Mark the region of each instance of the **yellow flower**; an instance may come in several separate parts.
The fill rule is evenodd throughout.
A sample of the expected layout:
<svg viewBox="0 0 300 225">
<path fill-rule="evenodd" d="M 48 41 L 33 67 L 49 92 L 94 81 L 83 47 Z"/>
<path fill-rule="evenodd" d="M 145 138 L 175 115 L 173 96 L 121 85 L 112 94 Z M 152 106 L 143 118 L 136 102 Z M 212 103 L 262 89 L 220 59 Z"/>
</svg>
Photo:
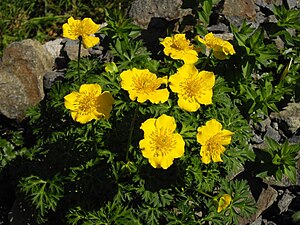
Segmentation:
<svg viewBox="0 0 300 225">
<path fill-rule="evenodd" d="M 213 91 L 212 89 L 215 83 L 215 77 L 213 72 L 203 71 L 199 72 L 195 66 L 191 64 L 185 64 L 178 69 L 177 73 L 169 77 L 170 87 L 172 91 L 178 94 L 178 104 L 180 108 L 190 112 L 195 112 L 200 108 L 200 104 L 206 104 L 204 105 L 212 104 L 212 99 Z"/>
<path fill-rule="evenodd" d="M 225 41 L 222 39 L 213 35 L 211 32 L 204 36 L 205 40 L 201 38 L 198 36 L 196 36 L 196 39 L 207 46 L 209 48 L 213 49 L 213 53 L 216 58 L 220 60 L 224 60 L 228 54 L 232 55 L 236 53 L 232 45 L 227 41 Z"/>
<path fill-rule="evenodd" d="M 63 27 L 63 37 L 70 38 L 68 39 L 74 40 L 78 39 L 80 37 L 82 38 L 83 46 L 86 48 L 90 48 L 94 46 L 99 43 L 100 39 L 98 37 L 90 36 L 95 33 L 100 29 L 100 25 L 94 23 L 91 18 L 85 18 L 82 20 L 76 20 L 72 17 L 68 18 L 68 23 L 63 24 L 62 29 Z"/>
<path fill-rule="evenodd" d="M 231 141 L 231 137 L 233 134 L 233 132 L 223 129 L 222 131 L 222 126 L 219 122 L 214 119 L 212 119 L 207 122 L 204 126 L 198 127 L 197 132 L 198 130 L 197 137 L 197 141 L 202 145 L 201 147 L 200 154 L 202 157 L 202 162 L 206 164 L 210 163 L 211 161 L 216 162 L 222 162 L 221 155 L 225 150 L 224 146 L 229 145 Z"/>
<path fill-rule="evenodd" d="M 179 59 L 184 61 L 184 63 L 188 64 L 192 64 L 196 63 L 198 59 L 198 55 L 197 51 L 194 50 L 194 46 L 190 43 L 190 41 L 185 38 L 185 34 L 176 34 L 172 37 L 166 37 L 161 43 L 164 47 L 164 54 L 171 57 L 173 59 Z"/>
<path fill-rule="evenodd" d="M 168 88 L 158 89 L 162 84 L 167 84 L 167 78 L 165 77 L 161 78 L 157 78 L 155 74 L 150 72 L 148 69 L 139 69 L 133 68 L 132 70 L 128 70 L 124 71 L 120 74 L 121 80 L 121 87 L 129 92 L 129 97 L 133 102 L 136 98 L 138 102 L 142 103 L 149 99 L 153 103 L 158 104 L 159 102 L 163 103 L 167 101 L 169 97 L 169 91 L 166 89 Z"/>
<path fill-rule="evenodd" d="M 184 153 L 184 148 L 185 144 L 183 139 L 181 135 L 175 132 L 176 128 L 176 123 L 174 118 L 170 116 L 163 114 L 158 119 L 152 118 L 148 119 L 142 124 L 140 128 L 144 131 L 144 138 L 138 143 L 142 151 L 142 155 L 149 160 L 149 163 L 155 168 L 161 168 L 166 169 L 172 165 L 174 158 L 180 158 Z"/>
<path fill-rule="evenodd" d="M 218 207 L 217 212 L 219 213 L 230 205 L 232 199 L 230 195 L 228 194 L 223 194 L 220 198 L 218 202 Z"/>
<path fill-rule="evenodd" d="M 102 87 L 98 84 L 84 84 L 80 86 L 79 92 L 73 92 L 69 94 L 64 97 L 64 104 L 67 109 L 71 110 L 71 115 L 74 121 L 80 122 L 80 123 L 84 124 L 94 119 L 97 120 L 103 117 L 107 119 L 109 118 L 112 107 L 114 100 L 111 94 L 106 91 L 102 93 Z"/>
</svg>

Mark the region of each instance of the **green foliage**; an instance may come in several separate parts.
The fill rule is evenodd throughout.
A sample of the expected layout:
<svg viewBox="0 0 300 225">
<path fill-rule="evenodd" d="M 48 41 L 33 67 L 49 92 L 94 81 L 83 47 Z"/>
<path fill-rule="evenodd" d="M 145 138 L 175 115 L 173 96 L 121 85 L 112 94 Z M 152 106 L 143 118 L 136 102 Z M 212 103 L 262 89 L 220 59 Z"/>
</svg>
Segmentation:
<svg viewBox="0 0 300 225">
<path fill-rule="evenodd" d="M 61 25 L 69 16 L 82 17 L 90 16 L 98 23 L 105 20 L 107 25 L 100 30 L 101 41 L 109 55 L 105 62 L 91 56 L 80 59 L 79 66 L 77 61 L 70 61 L 67 66 L 65 76 L 54 83 L 50 90 L 46 91 L 45 99 L 38 105 L 28 110 L 26 124 L 27 136 L 22 132 L 1 132 L 0 147 L 1 168 L 12 165 L 20 168 L 18 190 L 23 194 L 33 208 L 33 214 L 39 224 L 139 224 L 238 224 L 239 218 L 252 216 L 256 209 L 247 181 L 235 179 L 246 163 L 261 165 L 262 171 L 254 171 L 255 175 L 273 175 L 280 180 L 284 173 L 294 183 L 296 179 L 295 157 L 300 145 L 291 145 L 286 141 L 282 146 L 268 138 L 267 147 L 261 155 L 250 146 L 252 134 L 249 121 L 256 122 L 273 111 L 278 111 L 283 99 L 298 96 L 295 87 L 300 87 L 299 80 L 300 59 L 299 52 L 299 36 L 289 33 L 288 28 L 299 30 L 296 19 L 298 12 L 275 6 L 273 12 L 278 20 L 278 24 L 264 24 L 256 29 L 245 23 L 239 28 L 231 26 L 234 37 L 232 41 L 236 54 L 223 61 L 202 53 L 204 46 L 199 49 L 199 60 L 195 65 L 198 70 L 213 71 L 216 77 L 212 100 L 213 104 L 203 105 L 195 112 L 188 112 L 178 107 L 178 95 L 172 93 L 168 84 L 164 85 L 170 92 L 169 100 L 160 104 L 153 104 L 149 101 L 139 103 L 130 99 L 127 91 L 121 88 L 120 72 L 134 68 L 147 69 L 160 77 L 172 76 L 183 63 L 164 56 L 162 51 L 155 55 L 151 55 L 141 38 L 142 30 L 128 19 L 127 10 L 128 2 L 121 0 L 112 1 L 91 1 L 88 5 L 81 1 L 59 1 L 58 5 L 50 1 L 44 1 L 44 5 L 39 1 L 32 3 L 24 1 L 24 6 L 14 5 L 5 5 L 12 11 L 17 13 L 30 26 L 17 30 L 14 26 L 10 32 L 6 32 L 13 17 L 0 22 L 1 27 L 7 35 L 2 36 L 2 47 L 9 43 L 9 35 L 24 38 L 34 35 L 46 41 L 45 26 L 61 30 Z M 142 154 L 139 144 L 144 135 L 140 125 L 149 118 L 157 118 L 163 114 L 174 117 L 176 124 L 176 132 L 181 135 L 185 143 L 184 157 L 174 159 L 172 166 L 165 170 L 153 168 Z M 72 92 L 77 91 L 82 84 L 99 84 L 103 91 L 109 91 L 115 100 L 109 119 L 102 119 L 83 124 L 74 121 L 64 103 L 64 97 Z M 205 164 L 201 161 L 200 150 L 202 146 L 197 141 L 197 129 L 211 119 L 215 119 L 222 124 L 222 128 L 233 132 L 232 139 L 221 156 L 222 162 Z M 215 6 L 219 1 L 204 0 L 196 3 L 193 13 L 198 23 L 189 35 L 205 36 Z M 219 212 L 216 200 L 223 194 L 229 194 L 233 199 L 226 208 Z M 284 43 L 282 49 L 277 48 L 275 40 L 279 36 Z M 2 11 L 3 7 L 0 11 L 0 18 L 5 16 Z M 34 11 L 36 7 L 40 7 L 35 15 Z"/>
<path fill-rule="evenodd" d="M 117 224 L 115 225 L 130 224 L 137 225 L 141 224 L 138 219 L 133 216 L 131 212 L 127 207 L 122 205 L 115 202 L 109 202 L 103 207 L 97 211 L 87 212 L 79 207 L 74 208 L 76 209 L 71 209 L 69 213 L 67 214 L 67 218 L 68 224 L 74 225 L 78 224 L 87 225 L 91 225 L 98 224 L 96 225 Z"/>
<path fill-rule="evenodd" d="M 231 57 L 233 65 L 226 68 L 233 72 L 227 79 L 234 92 L 233 92 L 237 98 L 235 100 L 239 108 L 243 111 L 248 112 L 245 116 L 257 121 L 266 116 L 272 111 L 279 111 L 278 105 L 288 96 L 292 96 L 295 92 L 294 86 L 299 84 L 299 77 L 297 77 L 299 66 L 299 48 L 297 32 L 293 35 L 288 29 L 289 21 L 293 21 L 293 28 L 297 30 L 299 22 L 296 18 L 299 12 L 298 11 L 288 10 L 282 6 L 274 6 L 274 14 L 278 20 L 278 23 L 269 22 L 255 29 L 245 22 L 238 28 L 232 25 L 231 27 L 237 46 L 236 51 L 238 55 Z M 278 48 L 278 38 L 282 42 L 282 46 Z M 220 70 L 225 70 L 222 64 Z M 286 23 L 286 27 L 281 25 Z"/>
<path fill-rule="evenodd" d="M 277 143 L 274 139 L 267 137 L 266 140 L 267 147 L 264 149 L 268 156 L 265 156 L 261 159 L 263 163 L 261 167 L 262 172 L 257 175 L 261 177 L 269 176 L 273 176 L 279 181 L 281 181 L 283 177 L 283 174 L 287 176 L 294 185 L 296 182 L 297 171 L 296 170 L 296 157 L 300 149 L 300 144 L 290 144 L 287 140 L 281 145 Z"/>
<path fill-rule="evenodd" d="M 55 175 L 52 180 L 44 180 L 37 176 L 33 175 L 22 179 L 20 182 L 21 191 L 22 191 L 27 195 L 30 200 L 36 207 L 37 213 L 37 217 L 39 222 L 45 222 L 47 219 L 44 218 L 45 214 L 50 210 L 55 211 L 58 203 L 63 196 L 63 189 L 61 177 L 59 175 Z"/>
<path fill-rule="evenodd" d="M 20 156 L 24 154 L 26 150 L 22 147 L 24 143 L 23 137 L 21 131 L 8 131 L 7 133 L 2 136 L 8 136 L 5 138 L 0 138 L 0 172 L 5 166 L 10 164 L 17 156 Z"/>
<path fill-rule="evenodd" d="M 254 198 L 249 195 L 250 191 L 248 184 L 245 180 L 237 181 L 239 180 L 233 181 L 222 180 L 220 186 L 220 194 L 228 194 L 232 196 L 232 200 L 229 206 L 219 213 L 216 213 L 217 205 L 212 202 L 208 202 L 208 206 L 212 212 L 201 220 L 205 221 L 211 221 L 215 224 L 239 224 L 239 218 L 245 218 L 250 216 L 256 211 Z"/>
<path fill-rule="evenodd" d="M 197 34 L 203 36 L 207 34 L 208 33 L 207 28 L 210 24 L 210 18 L 213 12 L 213 7 L 221 1 L 218 0 L 201 0 L 200 2 L 199 0 L 199 5 L 197 8 L 196 13 L 196 19 L 200 22 L 195 26 L 195 30 Z"/>
<path fill-rule="evenodd" d="M 52 1 L 54 0 L 40 1 L 35 1 L 25 0 L 20 2 L 16 1 L 2 0 L 0 6 L 0 56 L 1 56 L 4 48 L 10 43 L 14 41 L 19 41 L 28 38 L 34 38 L 42 42 L 44 42 L 58 37 L 62 35 L 61 27 L 68 17 L 72 16 L 75 18 L 91 17 L 97 23 L 103 22 L 105 10 L 116 9 L 122 8 L 124 10 L 128 7 L 131 1 L 125 0 L 93 0 L 88 2 L 80 0 L 74 1 L 68 0 Z"/>
</svg>

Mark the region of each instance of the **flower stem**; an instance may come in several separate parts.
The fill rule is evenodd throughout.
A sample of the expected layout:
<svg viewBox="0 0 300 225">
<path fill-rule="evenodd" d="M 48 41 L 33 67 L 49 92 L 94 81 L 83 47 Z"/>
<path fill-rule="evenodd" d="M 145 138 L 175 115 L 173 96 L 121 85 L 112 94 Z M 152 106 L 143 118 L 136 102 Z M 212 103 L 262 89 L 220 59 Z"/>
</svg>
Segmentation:
<svg viewBox="0 0 300 225">
<path fill-rule="evenodd" d="M 128 156 L 130 151 L 130 147 L 132 139 L 133 132 L 134 128 L 134 124 L 136 119 L 139 106 L 139 104 L 138 104 L 135 110 L 133 118 L 130 125 L 129 136 L 127 145 L 126 160 L 127 162 L 128 160 Z"/>
<path fill-rule="evenodd" d="M 207 193 L 200 190 L 198 190 L 200 193 L 208 197 L 213 199 L 214 197 L 208 194 Z"/>
<path fill-rule="evenodd" d="M 80 64 L 81 50 L 82 39 L 83 38 L 79 37 L 79 47 L 78 51 L 77 66 L 78 76 L 81 81 L 80 74 Z"/>
</svg>

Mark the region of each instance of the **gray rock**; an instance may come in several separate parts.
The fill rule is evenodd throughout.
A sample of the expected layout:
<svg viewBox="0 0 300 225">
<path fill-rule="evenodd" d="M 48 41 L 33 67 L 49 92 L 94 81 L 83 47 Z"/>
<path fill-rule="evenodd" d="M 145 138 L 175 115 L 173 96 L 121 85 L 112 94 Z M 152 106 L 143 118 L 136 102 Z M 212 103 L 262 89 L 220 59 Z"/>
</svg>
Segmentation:
<svg viewBox="0 0 300 225">
<path fill-rule="evenodd" d="M 287 211 L 289 207 L 289 206 L 294 198 L 295 198 L 295 194 L 294 196 L 289 190 L 286 190 L 282 197 L 278 202 L 278 207 L 280 211 L 280 214 L 282 214 L 282 213 Z"/>
<path fill-rule="evenodd" d="M 262 223 L 262 216 L 259 216 L 256 220 L 250 223 L 250 225 L 261 225 Z"/>
<path fill-rule="evenodd" d="M 252 139 L 251 137 L 251 141 L 255 144 L 261 144 L 263 141 L 263 139 L 258 135 L 254 133 Z"/>
<path fill-rule="evenodd" d="M 209 32 L 210 32 L 217 33 L 215 32 L 222 33 L 228 33 L 229 31 L 229 30 L 228 26 L 223 23 L 218 23 L 218 24 L 210 26 L 207 28 Z"/>
<path fill-rule="evenodd" d="M 78 40 L 71 40 L 67 39 L 65 45 L 63 49 L 66 53 L 69 59 L 72 60 L 77 60 L 78 56 L 79 43 Z M 89 50 L 84 48 L 82 44 L 80 54 L 81 57 L 89 56 L 90 55 Z"/>
<path fill-rule="evenodd" d="M 264 139 L 267 137 L 271 138 L 277 141 L 278 142 L 280 142 L 281 136 L 278 131 L 273 128 L 274 127 L 269 126 L 267 129 L 267 131 L 264 137 Z"/>
<path fill-rule="evenodd" d="M 289 9 L 293 9 L 300 8 L 300 0 L 287 0 L 287 1 L 289 8 Z"/>
<path fill-rule="evenodd" d="M 44 98 L 43 81 L 43 77 L 46 72 L 52 70 L 53 64 L 53 59 L 51 55 L 38 41 L 28 39 L 20 42 L 13 42 L 4 50 L 3 55 L 2 62 L 0 66 L 0 112 L 7 117 L 11 119 L 23 120 L 25 117 L 26 110 L 31 106 L 38 104 Z"/>
<path fill-rule="evenodd" d="M 271 125 L 271 120 L 268 116 L 267 118 L 260 122 L 261 130 L 261 132 L 266 132 L 268 127 Z"/>
<path fill-rule="evenodd" d="M 62 43 L 63 38 L 59 38 L 52 41 L 49 41 L 47 42 L 43 45 L 51 55 L 53 58 L 54 59 L 55 59 L 60 56 L 61 50 L 63 46 Z"/>
<path fill-rule="evenodd" d="M 187 11 L 191 11 L 182 9 L 181 8 L 183 1 L 181 0 L 134 0 L 132 3 L 131 8 L 129 12 L 130 17 L 132 17 L 135 24 L 136 24 L 144 29 L 147 29 L 150 22 L 152 18 L 163 18 L 169 21 L 180 18 L 187 14 Z"/>
<path fill-rule="evenodd" d="M 254 21 L 256 17 L 255 3 L 254 0 L 225 0 L 224 5 L 223 13 L 226 19 L 232 24 L 238 27 L 242 24 L 243 20 Z"/>
<path fill-rule="evenodd" d="M 273 119 L 286 123 L 286 129 L 289 129 L 285 131 L 293 133 L 292 134 L 296 133 L 299 128 L 300 130 L 300 103 L 289 103 L 284 109 L 284 110 L 278 113 L 272 113 L 271 116 Z"/>
<path fill-rule="evenodd" d="M 257 205 L 256 218 L 257 218 L 276 201 L 278 194 L 276 190 L 269 185 L 268 185 L 267 189 L 263 189 L 263 190 L 260 195 L 257 201 Z"/>
<path fill-rule="evenodd" d="M 64 72 L 58 71 L 49 71 L 51 72 L 47 72 L 44 77 L 44 88 L 46 89 L 50 89 L 53 83 L 57 78 L 62 77 L 64 76 Z"/>
<path fill-rule="evenodd" d="M 282 4 L 282 0 L 256 0 L 255 3 L 255 4 L 264 8 L 268 8 L 268 9 L 272 10 L 273 6 L 273 4 L 276 5 L 280 5 Z"/>
</svg>

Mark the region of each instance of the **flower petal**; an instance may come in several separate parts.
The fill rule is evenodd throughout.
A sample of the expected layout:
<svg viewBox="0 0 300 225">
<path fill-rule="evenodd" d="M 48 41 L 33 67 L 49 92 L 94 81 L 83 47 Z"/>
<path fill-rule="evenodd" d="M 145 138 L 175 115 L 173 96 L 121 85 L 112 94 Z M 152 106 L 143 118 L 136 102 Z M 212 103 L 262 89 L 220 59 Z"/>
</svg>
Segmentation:
<svg viewBox="0 0 300 225">
<path fill-rule="evenodd" d="M 202 156 L 201 160 L 203 162 L 201 163 L 208 164 L 211 162 L 211 157 L 208 149 L 206 145 L 202 145 L 204 146 L 201 146 L 200 152 L 200 156 Z"/>
<path fill-rule="evenodd" d="M 176 123 L 174 117 L 169 116 L 164 114 L 162 114 L 157 120 L 156 118 L 156 122 L 155 125 L 157 129 L 164 128 L 168 128 L 169 132 L 172 133 L 176 130 Z"/>
<path fill-rule="evenodd" d="M 225 129 L 221 131 L 220 134 L 222 136 L 222 140 L 221 144 L 225 146 L 230 144 L 231 140 L 231 137 L 234 133 L 228 130 L 225 130 Z"/>
<path fill-rule="evenodd" d="M 64 104 L 67 109 L 72 110 L 77 110 L 77 108 L 78 108 L 76 104 L 74 104 L 74 103 L 80 94 L 77 92 L 73 92 L 69 94 L 64 97 Z"/>
<path fill-rule="evenodd" d="M 214 150 L 211 154 L 212 161 L 215 162 L 223 162 L 223 160 L 221 158 L 221 154 L 224 153 L 225 149 L 225 147 L 223 146 L 219 146 L 219 147 L 218 149 L 214 149 Z"/>
<path fill-rule="evenodd" d="M 84 48 L 89 49 L 87 48 L 91 48 L 98 44 L 100 41 L 101 40 L 97 37 L 87 35 L 83 35 L 82 37 L 82 41 Z"/>
<path fill-rule="evenodd" d="M 79 92 L 82 93 L 93 93 L 94 96 L 99 96 L 101 93 L 102 89 L 100 85 L 98 84 L 82 84 L 80 87 Z"/>
<path fill-rule="evenodd" d="M 164 88 L 166 89 L 159 89 L 155 91 L 147 97 L 150 101 L 151 102 L 157 104 L 161 102 L 162 103 L 166 102 L 167 101 L 169 97 L 169 93 L 168 89 Z"/>
<path fill-rule="evenodd" d="M 222 127 L 221 123 L 220 123 L 214 119 L 209 120 L 211 121 L 206 122 L 206 123 L 204 126 L 198 127 L 197 132 L 198 132 L 196 138 L 197 136 L 197 143 L 198 141 L 201 145 L 205 145 L 208 140 L 215 135 L 220 132 L 221 132 Z"/>
<path fill-rule="evenodd" d="M 94 119 L 99 119 L 93 115 L 95 114 L 81 114 L 77 112 L 71 112 L 71 115 L 74 121 L 78 122 L 82 124 L 84 124 L 88 122 L 89 122 Z"/>
<path fill-rule="evenodd" d="M 182 60 L 183 60 L 185 64 L 195 64 L 198 60 L 198 55 L 197 51 L 193 50 L 189 50 L 182 56 Z"/>
<path fill-rule="evenodd" d="M 104 115 L 104 116 L 107 120 L 110 116 L 110 113 L 112 109 L 112 106 L 114 102 L 114 98 L 112 96 L 110 92 L 106 91 L 100 95 L 98 99 L 98 103 L 97 112 Z"/>
<path fill-rule="evenodd" d="M 152 167 L 157 168 L 161 168 L 161 163 L 162 159 L 161 158 L 163 157 L 159 156 L 157 157 L 153 157 L 148 159 L 148 160 Z"/>
<path fill-rule="evenodd" d="M 183 156 L 184 154 L 184 150 L 185 144 L 184 140 L 180 134 L 176 133 L 173 136 L 176 142 L 176 146 L 175 147 L 172 151 L 171 154 L 173 158 L 179 158 Z"/>
<path fill-rule="evenodd" d="M 178 105 L 180 108 L 185 110 L 189 112 L 193 112 L 197 111 L 200 107 L 200 104 L 194 100 L 192 99 L 186 99 L 180 95 L 179 96 L 178 101 Z"/>
<path fill-rule="evenodd" d="M 160 163 L 162 168 L 165 169 L 167 169 L 173 164 L 174 158 L 168 157 L 169 156 L 165 156 L 163 157 L 162 158 L 162 159 Z"/>
<path fill-rule="evenodd" d="M 100 25 L 97 24 L 93 22 L 94 21 L 90 18 L 84 18 L 81 22 L 81 26 L 83 27 L 84 31 L 84 33 L 89 34 L 93 34 L 97 32 L 100 28 Z"/>
<path fill-rule="evenodd" d="M 144 132 L 144 136 L 146 137 L 150 136 L 152 132 L 156 129 L 155 122 L 156 124 L 156 119 L 152 118 L 150 118 L 151 119 L 147 119 L 145 122 L 144 121 L 140 127 L 140 130 L 141 128 Z"/>
</svg>

